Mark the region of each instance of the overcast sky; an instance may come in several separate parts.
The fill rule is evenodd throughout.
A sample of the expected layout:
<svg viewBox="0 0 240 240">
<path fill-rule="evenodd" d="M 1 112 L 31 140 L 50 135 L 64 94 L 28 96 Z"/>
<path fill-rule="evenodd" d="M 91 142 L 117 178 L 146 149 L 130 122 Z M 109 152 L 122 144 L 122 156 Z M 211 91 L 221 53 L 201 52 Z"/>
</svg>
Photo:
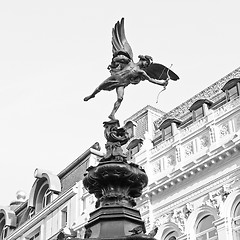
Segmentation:
<svg viewBox="0 0 240 240">
<path fill-rule="evenodd" d="M 125 33 L 134 53 L 135 62 L 139 54 L 151 55 L 156 62 L 169 66 L 173 64 L 172 68 L 180 77 L 179 82 L 170 82 L 166 91 L 160 94 L 158 103 L 156 104 L 157 96 L 162 87 L 145 82 L 127 87 L 122 105 L 116 116 L 121 122 L 148 104 L 165 111 L 169 111 L 240 66 L 240 56 L 239 51 L 240 35 L 239 31 L 240 19 L 239 11 L 240 7 L 240 0 L 157 0 L 117 1 L 45 0 L 39 1 L 9 0 L 0 2 L 0 158 L 1 163 L 0 184 L 0 205 L 8 205 L 15 197 L 15 193 L 21 189 L 28 194 L 35 180 L 33 174 L 36 168 L 46 169 L 57 174 L 97 141 L 100 142 L 104 152 L 104 143 L 102 122 L 106 121 L 116 97 L 114 92 L 102 92 L 89 102 L 84 102 L 83 98 L 98 86 L 109 74 L 107 68 L 112 58 L 111 39 L 111 30 L 115 23 L 123 17 L 125 18 Z"/>
</svg>

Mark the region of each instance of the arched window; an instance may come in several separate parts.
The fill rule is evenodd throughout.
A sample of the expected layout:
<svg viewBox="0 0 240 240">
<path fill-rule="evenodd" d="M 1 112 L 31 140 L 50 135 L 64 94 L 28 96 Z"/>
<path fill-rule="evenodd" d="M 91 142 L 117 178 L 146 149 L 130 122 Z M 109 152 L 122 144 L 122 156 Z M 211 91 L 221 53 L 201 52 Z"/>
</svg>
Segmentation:
<svg viewBox="0 0 240 240">
<path fill-rule="evenodd" d="M 7 235 L 7 231 L 5 223 L 5 219 L 4 218 L 0 220 L 0 240 L 1 240 L 5 239 Z"/>
<path fill-rule="evenodd" d="M 30 218 L 35 214 L 36 214 L 44 208 L 54 200 L 58 195 L 61 191 L 61 183 L 59 177 L 45 170 L 37 169 L 36 169 L 33 175 L 37 178 L 31 190 L 28 202 L 29 214 L 29 218 Z"/>
<path fill-rule="evenodd" d="M 213 226 L 213 221 L 215 220 L 213 216 L 211 215 L 207 215 L 203 217 L 199 222 L 196 229 L 196 240 L 214 240 L 218 239 L 217 232 L 217 231 L 214 225 Z"/>
<path fill-rule="evenodd" d="M 240 202 L 239 202 L 236 207 L 233 213 L 233 230 L 235 238 L 233 239 L 240 239 Z"/>
<path fill-rule="evenodd" d="M 168 233 L 166 237 L 165 236 L 164 240 L 176 240 L 177 238 L 176 239 L 177 233 L 175 232 L 172 232 Z"/>
<path fill-rule="evenodd" d="M 155 238 L 161 240 L 175 240 L 180 236 L 182 235 L 182 231 L 181 230 L 176 223 L 169 221 L 169 222 L 162 224 L 161 223 L 158 227 L 157 236 L 156 234 Z"/>
<path fill-rule="evenodd" d="M 41 188 L 39 190 L 36 200 L 36 212 L 38 212 L 52 202 L 53 198 L 53 191 L 50 190 L 47 181 L 41 186 Z"/>
<path fill-rule="evenodd" d="M 0 209 L 0 240 L 2 240 L 6 239 L 9 234 L 10 234 L 12 230 L 16 228 L 16 217 L 15 212 L 11 211 L 13 210 L 2 209 L 4 208 Z"/>
</svg>

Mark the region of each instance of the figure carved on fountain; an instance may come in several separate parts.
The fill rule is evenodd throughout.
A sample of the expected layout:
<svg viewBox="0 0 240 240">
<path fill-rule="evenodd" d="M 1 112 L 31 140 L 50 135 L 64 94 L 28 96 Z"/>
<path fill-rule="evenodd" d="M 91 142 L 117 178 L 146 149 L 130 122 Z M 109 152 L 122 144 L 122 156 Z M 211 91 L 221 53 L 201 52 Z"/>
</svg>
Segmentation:
<svg viewBox="0 0 240 240">
<path fill-rule="evenodd" d="M 152 57 L 147 55 L 139 55 L 139 61 L 136 63 L 134 63 L 133 58 L 133 52 L 131 47 L 127 40 L 125 35 L 124 22 L 124 18 L 122 18 L 120 22 L 118 21 L 115 25 L 112 31 L 112 51 L 113 55 L 111 63 L 108 67 L 110 72 L 111 76 L 104 81 L 88 96 L 84 98 L 84 101 L 87 101 L 95 97 L 99 92 L 103 91 L 109 91 L 116 90 L 117 96 L 117 100 L 114 104 L 113 109 L 108 117 L 112 120 L 116 120 L 115 115 L 121 104 L 123 100 L 125 88 L 131 84 L 136 85 L 142 81 L 146 80 L 154 84 L 163 86 L 165 90 L 169 80 L 178 80 L 179 78 L 175 73 L 168 68 L 162 65 L 163 64 L 153 63 Z"/>
<path fill-rule="evenodd" d="M 112 48 L 113 54 L 112 61 L 108 68 L 110 71 L 111 76 L 103 82 L 88 96 L 83 99 L 87 101 L 95 97 L 100 91 L 105 90 L 110 91 L 115 89 L 117 94 L 117 100 L 114 104 L 113 109 L 109 116 L 110 121 L 104 122 L 104 135 L 107 141 L 105 146 L 106 153 L 97 166 L 90 166 L 84 176 L 83 182 L 84 186 L 90 194 L 94 194 L 97 199 L 96 206 L 96 210 L 90 213 L 90 218 L 88 222 L 85 226 L 87 234 L 85 238 L 102 239 L 129 239 L 134 239 L 129 236 L 136 235 L 141 235 L 141 239 L 153 240 L 156 233 L 157 229 L 153 229 L 150 235 L 145 235 L 145 225 L 141 218 L 139 211 L 133 208 L 137 204 L 134 199 L 141 196 L 143 188 L 147 186 L 148 182 L 148 178 L 143 168 L 138 165 L 128 161 L 131 157 L 131 151 L 134 147 L 142 145 L 142 139 L 135 139 L 127 146 L 128 153 L 123 152 L 122 146 L 126 144 L 133 136 L 133 132 L 134 123 L 130 121 L 126 123 L 123 127 L 120 127 L 119 121 L 115 118 L 115 114 L 120 106 L 123 98 L 125 88 L 130 84 L 137 84 L 145 79 L 151 83 L 163 86 L 165 90 L 169 80 L 178 80 L 179 78 L 175 73 L 168 68 L 160 64 L 152 62 L 152 57 L 140 55 L 137 63 L 133 63 L 133 57 L 132 50 L 125 36 L 124 27 L 124 18 L 121 21 L 116 23 L 112 32 Z"/>
</svg>

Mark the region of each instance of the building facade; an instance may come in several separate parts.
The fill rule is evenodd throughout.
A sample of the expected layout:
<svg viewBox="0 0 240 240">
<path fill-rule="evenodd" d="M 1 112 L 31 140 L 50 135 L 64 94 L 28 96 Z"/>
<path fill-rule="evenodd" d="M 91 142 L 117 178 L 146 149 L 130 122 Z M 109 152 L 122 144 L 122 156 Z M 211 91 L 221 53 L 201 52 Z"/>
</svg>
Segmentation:
<svg viewBox="0 0 240 240">
<path fill-rule="evenodd" d="M 157 226 L 158 230 L 155 238 L 160 240 L 211 240 L 236 240 L 240 239 L 240 99 L 240 67 L 167 113 L 150 106 L 145 107 L 126 120 L 135 122 L 134 137 L 125 148 L 128 154 L 128 160 L 140 165 L 145 169 L 149 178 L 149 182 L 141 197 L 137 199 L 137 207 L 140 211 L 148 232 Z M 57 239 L 60 235 L 84 238 L 85 231 L 84 226 L 89 218 L 89 214 L 95 207 L 95 198 L 84 190 L 82 182 L 83 176 L 87 168 L 92 165 L 97 165 L 98 161 L 103 155 L 96 143 L 56 176 L 47 170 L 36 169 L 34 175 L 36 179 L 33 185 L 27 200 L 25 200 L 23 195 L 19 194 L 17 201 L 13 202 L 7 207 L 0 207 L 0 239 L 23 240 L 37 240 Z"/>
</svg>

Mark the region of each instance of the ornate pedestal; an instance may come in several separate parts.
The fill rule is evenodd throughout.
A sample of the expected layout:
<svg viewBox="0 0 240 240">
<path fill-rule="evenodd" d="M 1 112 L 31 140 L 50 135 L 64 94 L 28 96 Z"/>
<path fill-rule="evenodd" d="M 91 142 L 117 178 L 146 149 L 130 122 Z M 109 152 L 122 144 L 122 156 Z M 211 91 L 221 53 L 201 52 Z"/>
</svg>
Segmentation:
<svg viewBox="0 0 240 240">
<path fill-rule="evenodd" d="M 145 234 L 145 227 L 140 215 L 139 211 L 133 208 L 136 204 L 134 198 L 141 196 L 143 188 L 147 186 L 148 179 L 144 169 L 133 163 L 128 163 L 120 145 L 125 144 L 129 138 L 127 130 L 123 128 L 118 129 L 118 121 L 111 121 L 104 124 L 105 130 L 105 136 L 108 141 L 106 145 L 107 152 L 104 158 L 100 160 L 99 164 L 97 166 L 88 168 L 83 183 L 86 189 L 97 198 L 96 206 L 96 210 L 91 213 L 89 221 L 85 226 L 86 230 L 85 238 L 98 239 L 155 239 Z"/>
</svg>

